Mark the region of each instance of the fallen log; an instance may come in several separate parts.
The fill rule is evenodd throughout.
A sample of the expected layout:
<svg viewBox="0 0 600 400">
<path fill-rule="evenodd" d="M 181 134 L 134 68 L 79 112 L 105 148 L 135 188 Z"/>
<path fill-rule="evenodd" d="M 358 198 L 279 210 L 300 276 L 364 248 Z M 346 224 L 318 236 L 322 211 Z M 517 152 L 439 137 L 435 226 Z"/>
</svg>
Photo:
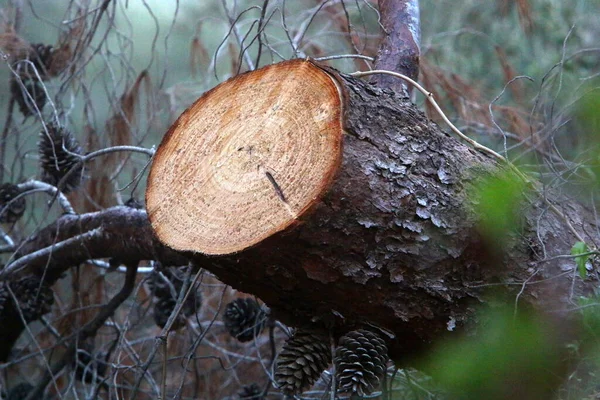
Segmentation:
<svg viewBox="0 0 600 400">
<path fill-rule="evenodd" d="M 169 247 L 192 254 L 192 258 L 238 290 L 258 295 L 286 322 L 295 326 L 321 320 L 340 333 L 368 324 L 393 333 L 392 355 L 397 359 L 418 353 L 438 338 L 461 330 L 473 317 L 474 305 L 486 302 L 485 286 L 501 283 L 505 292 L 518 297 L 518 307 L 567 308 L 582 282 L 573 274 L 564 275 L 565 269 L 574 271 L 574 259 L 543 260 L 569 252 L 575 240 L 560 217 L 549 211 L 539 198 L 522 210 L 523 225 L 518 237 L 502 245 L 502 253 L 490 248 L 477 229 L 478 217 L 472 210 L 469 188 L 479 178 L 502 169 L 493 160 L 449 137 L 405 99 L 306 60 L 291 60 L 236 77 L 214 88 L 189 108 L 170 129 L 159 147 L 150 172 L 146 196 L 148 216 L 159 239 Z M 561 196 L 549 200 L 561 205 L 565 217 L 591 236 L 593 220 L 583 207 Z"/>
<path fill-rule="evenodd" d="M 564 223 L 564 217 L 591 243 L 599 241 L 594 215 L 581 204 L 549 191 L 545 197 L 563 212 L 562 218 L 548 210 L 546 203 L 534 196 L 521 213 L 522 229 L 495 252 L 477 230 L 478 216 L 472 212 L 469 188 L 479 177 L 501 169 L 496 162 L 447 135 L 405 98 L 307 61 L 295 60 L 236 77 L 219 86 L 233 100 L 245 81 L 268 75 L 271 83 L 283 88 L 285 79 L 297 82 L 287 94 L 272 90 L 270 101 L 279 102 L 281 97 L 310 111 L 304 113 L 288 111 L 278 117 L 283 128 L 286 118 L 296 121 L 269 138 L 274 148 L 290 140 L 273 159 L 293 164 L 306 145 L 314 146 L 313 138 L 292 141 L 296 128 L 306 135 L 333 134 L 305 153 L 318 158 L 321 150 L 332 158 L 310 166 L 310 156 L 281 176 L 278 164 L 251 164 L 263 158 L 268 140 L 262 141 L 257 152 L 247 152 L 267 122 L 236 115 L 237 106 L 221 111 L 233 136 L 254 130 L 247 143 L 213 146 L 214 152 L 227 149 L 219 159 L 201 149 L 190 152 L 185 146 L 194 146 L 195 130 L 203 126 L 203 98 L 182 115 L 160 146 L 148 181 L 147 202 L 148 213 L 122 206 L 84 215 L 65 215 L 19 245 L 16 257 L 1 273 L 5 283 L 33 274 L 50 286 L 69 268 L 90 259 L 115 258 L 131 263 L 141 260 L 158 260 L 167 265 L 181 265 L 191 259 L 236 289 L 259 296 L 283 322 L 295 326 L 317 323 L 331 328 L 338 335 L 364 325 L 379 330 L 390 339 L 390 355 L 398 362 L 407 362 L 441 338 L 469 332 L 477 325 L 475 306 L 489 302 L 488 287 L 514 302 L 516 311 L 525 308 L 553 311 L 558 318 L 572 310 L 577 295 L 591 293 L 597 284 L 592 277 L 582 281 L 576 271 L 574 259 L 567 256 L 576 238 Z M 0 355 L 5 360 L 23 327 L 21 316 L 5 301 L 0 312 L 3 331 Z M 299 88 L 312 78 L 325 87 L 307 101 Z M 228 190 L 238 201 L 261 211 L 247 216 L 231 207 Z M 306 121 L 297 119 L 298 115 L 310 116 L 331 129 L 302 131 Z M 176 135 L 190 136 L 182 148 L 168 148 Z M 211 201 L 197 201 L 208 192 L 215 196 L 215 186 L 224 191 Z M 260 91 L 253 93 L 256 107 L 274 107 L 259 99 Z M 301 179 L 295 175 L 312 169 L 314 176 Z M 215 217 L 206 227 L 198 215 Z M 256 175 L 236 178 L 235 171 Z M 198 179 L 217 181 L 198 186 Z M 222 169 L 228 173 L 226 181 L 218 176 Z M 253 224 L 253 233 L 240 224 Z M 196 168 L 204 171 L 199 179 Z"/>
</svg>

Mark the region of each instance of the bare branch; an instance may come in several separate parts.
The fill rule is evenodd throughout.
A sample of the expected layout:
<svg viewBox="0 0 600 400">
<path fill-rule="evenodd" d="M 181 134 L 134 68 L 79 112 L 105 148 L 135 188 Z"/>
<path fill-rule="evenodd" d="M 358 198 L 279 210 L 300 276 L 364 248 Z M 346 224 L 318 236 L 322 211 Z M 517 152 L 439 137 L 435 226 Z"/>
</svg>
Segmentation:
<svg viewBox="0 0 600 400">
<path fill-rule="evenodd" d="M 35 180 L 31 180 L 26 182 L 25 182 L 18 185 L 19 189 L 23 191 L 25 194 L 37 191 L 42 191 L 58 199 L 58 203 L 65 213 L 72 214 L 76 214 L 71 204 L 65 195 L 61 192 L 54 186 L 47 183 Z"/>
<path fill-rule="evenodd" d="M 374 69 L 387 70 L 397 72 L 407 76 L 414 80 L 418 79 L 420 48 L 419 0 L 379 0 L 379 9 L 381 16 L 381 21 L 386 34 L 380 46 Z M 399 81 L 383 76 L 375 77 L 375 83 L 383 87 L 387 87 L 406 96 L 410 95 L 411 87 Z"/>
<path fill-rule="evenodd" d="M 108 318 L 112 316 L 117 308 L 127 299 L 132 292 L 135 286 L 135 280 L 137 269 L 137 264 L 128 264 L 124 283 L 122 288 L 100 311 L 95 318 L 83 327 L 78 334 L 77 337 L 69 347 L 59 362 L 52 367 L 51 371 L 47 371 L 38 384 L 29 394 L 25 400 L 35 400 L 41 398 L 45 388 L 55 375 L 71 362 L 76 352 L 78 344 L 83 342 L 87 339 L 96 335 L 96 333 Z"/>
<path fill-rule="evenodd" d="M 155 238 L 148 221 L 145 210 L 138 210 L 123 206 L 119 206 L 99 212 L 79 215 L 65 215 L 22 244 L 16 259 L 1 273 L 4 278 L 18 270 L 25 269 L 41 272 L 45 271 L 51 281 L 59 276 L 70 267 L 84 262 L 89 259 L 95 259 L 116 257 L 125 263 L 129 260 L 158 260 L 168 265 L 178 265 L 187 264 L 187 258 L 163 245 Z"/>
</svg>

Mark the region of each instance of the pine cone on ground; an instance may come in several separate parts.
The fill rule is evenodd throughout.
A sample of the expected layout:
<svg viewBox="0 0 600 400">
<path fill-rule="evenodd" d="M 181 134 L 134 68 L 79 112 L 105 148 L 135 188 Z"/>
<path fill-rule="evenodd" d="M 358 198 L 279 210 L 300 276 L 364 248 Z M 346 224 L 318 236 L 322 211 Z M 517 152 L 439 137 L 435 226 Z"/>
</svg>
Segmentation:
<svg viewBox="0 0 600 400">
<path fill-rule="evenodd" d="M 24 213 L 26 205 L 26 201 L 24 197 L 14 200 L 21 192 L 18 187 L 19 186 L 9 183 L 4 183 L 0 185 L 0 223 L 14 223 L 22 217 Z"/>
<path fill-rule="evenodd" d="M 63 127 L 52 123 L 47 125 L 47 133 L 45 128 L 40 133 L 40 139 L 38 144 L 42 174 L 41 180 L 50 184 L 56 186 L 61 180 L 78 162 L 83 151 L 72 133 Z M 77 188 L 82 183 L 84 170 L 81 164 L 75 172 L 71 173 L 61 189 L 65 194 Z"/>
<path fill-rule="evenodd" d="M 175 308 L 178 296 L 183 287 L 184 279 L 183 269 L 174 267 L 165 268 L 156 262 L 155 270 L 149 277 L 147 283 L 155 300 L 154 307 L 154 319 L 157 326 L 164 328 L 170 316 Z M 186 319 L 196 314 L 201 305 L 202 299 L 200 292 L 195 290 L 190 293 L 183 306 L 180 313 L 172 326 L 172 330 L 176 330 L 186 325 Z M 172 293 L 170 285 L 163 278 L 160 274 L 161 272 L 173 286 L 175 293 Z"/>
<path fill-rule="evenodd" d="M 47 98 L 41 82 L 36 78 L 34 79 L 23 79 L 21 84 L 17 79 L 11 79 L 10 86 L 11 94 L 15 100 L 19 108 L 19 111 L 26 117 L 37 114 L 36 106 L 41 111 L 47 102 Z"/>
<path fill-rule="evenodd" d="M 263 400 L 264 398 L 262 395 L 263 389 L 259 387 L 255 382 L 250 385 L 243 386 L 242 390 L 238 394 L 240 400 Z"/>
<path fill-rule="evenodd" d="M 158 327 L 163 328 L 167 323 L 169 318 L 176 306 L 176 299 L 170 296 L 163 298 L 157 298 L 153 310 L 153 315 L 155 323 Z M 182 312 L 178 315 L 176 320 L 172 323 L 172 330 L 177 330 L 185 326 L 186 321 L 186 317 L 184 314 L 182 308 Z"/>
<path fill-rule="evenodd" d="M 282 350 L 277 359 L 277 364 L 275 372 L 275 379 L 282 392 L 288 395 L 298 394 L 312 386 L 331 362 L 331 354 L 328 336 L 319 332 L 308 330 L 298 330 L 291 338 L 286 341 Z"/>
<path fill-rule="evenodd" d="M 378 386 L 385 373 L 388 359 L 387 348 L 385 341 L 377 334 L 368 330 L 360 330 L 352 331 L 341 337 L 336 351 L 335 364 L 338 386 L 341 391 L 345 391 L 362 396 L 372 393 Z"/>
<path fill-rule="evenodd" d="M 26 382 L 22 382 L 12 388 L 8 392 L 7 396 L 7 400 L 24 400 L 33 389 L 34 387 L 30 384 Z"/>
<path fill-rule="evenodd" d="M 28 275 L 14 282 L 10 282 L 10 287 L 18 301 L 18 305 L 26 322 L 30 322 L 38 319 L 43 315 L 49 312 L 54 301 L 53 291 L 47 284 L 40 284 L 39 278 L 33 275 Z M 8 299 L 12 299 L 6 288 L 2 287 L 0 292 L 6 291 L 8 295 Z M 3 293 L 0 297 L 5 297 Z M 6 306 L 5 302 L 2 306 Z"/>
<path fill-rule="evenodd" d="M 223 317 L 226 328 L 230 334 L 241 342 L 247 342 L 253 340 L 254 337 L 259 335 L 263 330 L 266 318 L 266 314 L 255 300 L 250 298 L 239 298 L 227 304 Z"/>
</svg>

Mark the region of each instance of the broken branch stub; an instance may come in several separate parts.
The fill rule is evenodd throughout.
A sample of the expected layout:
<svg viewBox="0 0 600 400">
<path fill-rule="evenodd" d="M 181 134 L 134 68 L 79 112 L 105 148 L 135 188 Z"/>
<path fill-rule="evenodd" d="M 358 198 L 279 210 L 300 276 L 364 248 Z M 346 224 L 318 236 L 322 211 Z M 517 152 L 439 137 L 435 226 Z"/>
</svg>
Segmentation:
<svg viewBox="0 0 600 400">
<path fill-rule="evenodd" d="M 252 246 L 292 225 L 316 203 L 330 186 L 341 162 L 342 154 L 342 97 L 334 78 L 310 61 L 292 60 L 273 65 L 232 78 L 207 92 L 180 116 L 164 137 L 155 155 L 149 175 L 146 196 L 148 216 L 159 239 L 173 249 L 215 255 L 231 254 Z"/>
</svg>

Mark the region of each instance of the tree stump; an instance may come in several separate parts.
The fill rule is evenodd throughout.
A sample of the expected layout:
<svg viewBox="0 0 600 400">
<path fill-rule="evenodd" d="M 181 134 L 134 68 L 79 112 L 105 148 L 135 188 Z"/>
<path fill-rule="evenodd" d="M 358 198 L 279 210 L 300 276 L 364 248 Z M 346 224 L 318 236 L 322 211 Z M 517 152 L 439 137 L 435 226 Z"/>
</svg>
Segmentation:
<svg viewBox="0 0 600 400">
<path fill-rule="evenodd" d="M 157 151 L 150 173 L 146 198 L 148 215 L 159 238 L 173 249 L 215 255 L 228 254 L 241 251 L 294 224 L 318 201 L 329 187 L 341 161 L 342 123 L 342 99 L 335 81 L 311 62 L 295 60 L 267 67 L 255 72 L 237 76 L 205 94 L 181 115 L 166 135 Z"/>
</svg>

